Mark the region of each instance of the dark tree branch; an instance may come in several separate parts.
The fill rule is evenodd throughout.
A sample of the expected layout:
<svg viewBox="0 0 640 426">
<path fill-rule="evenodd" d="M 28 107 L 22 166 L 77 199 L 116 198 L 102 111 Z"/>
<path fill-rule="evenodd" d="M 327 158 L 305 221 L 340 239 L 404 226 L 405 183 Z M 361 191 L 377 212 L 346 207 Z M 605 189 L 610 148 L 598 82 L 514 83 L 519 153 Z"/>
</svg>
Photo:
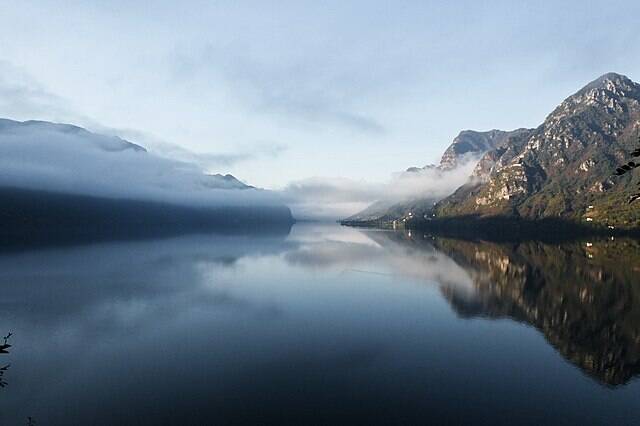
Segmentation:
<svg viewBox="0 0 640 426">
<path fill-rule="evenodd" d="M 613 176 L 622 176 L 640 166 L 640 164 L 633 161 L 629 161 L 628 163 L 618 166 Z M 630 204 L 636 200 L 640 199 L 640 182 L 638 185 L 639 191 L 629 196 L 628 203 Z M 631 157 L 640 157 L 640 148 L 637 148 L 631 152 Z M 640 146 L 640 135 L 638 138 L 638 143 Z"/>
</svg>

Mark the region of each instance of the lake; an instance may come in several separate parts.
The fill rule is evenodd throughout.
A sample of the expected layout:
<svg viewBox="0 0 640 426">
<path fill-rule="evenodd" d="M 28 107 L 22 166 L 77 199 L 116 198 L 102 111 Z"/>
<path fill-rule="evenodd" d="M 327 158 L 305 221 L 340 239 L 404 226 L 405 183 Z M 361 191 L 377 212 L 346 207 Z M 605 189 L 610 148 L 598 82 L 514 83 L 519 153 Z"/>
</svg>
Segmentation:
<svg viewBox="0 0 640 426">
<path fill-rule="evenodd" d="M 55 425 L 398 424 L 532 424 L 638 424 L 640 412 L 640 242 L 622 239 L 583 239 L 550 245 L 537 242 L 497 243 L 446 239 L 409 231 L 362 230 L 330 224 L 296 224 L 291 230 L 263 235 L 187 235 L 170 238 L 7 250 L 0 252 L 0 337 L 11 332 L 9 353 L 0 354 L 0 367 L 10 364 L 0 378 L 0 425 L 23 425 Z"/>
</svg>

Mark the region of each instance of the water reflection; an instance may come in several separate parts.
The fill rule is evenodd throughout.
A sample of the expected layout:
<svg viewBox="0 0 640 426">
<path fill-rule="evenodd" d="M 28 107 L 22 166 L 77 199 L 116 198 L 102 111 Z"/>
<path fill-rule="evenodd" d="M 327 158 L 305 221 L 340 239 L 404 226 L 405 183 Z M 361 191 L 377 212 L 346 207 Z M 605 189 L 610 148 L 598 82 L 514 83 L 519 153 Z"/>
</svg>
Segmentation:
<svg viewBox="0 0 640 426">
<path fill-rule="evenodd" d="M 234 276 L 245 267 L 241 261 L 277 256 L 292 245 L 285 240 L 287 233 L 272 235 L 192 235 L 158 240 L 121 242 L 11 252 L 0 255 L 0 324 L 7 324 L 21 336 L 21 346 L 12 352 L 11 386 L 0 401 L 0 424 L 23 424 L 29 414 L 43 424 L 76 424 L 90 420 L 95 424 L 129 424 L 137 403 L 145 394 L 158 392 L 173 394 L 168 382 L 188 370 L 184 380 L 188 382 L 199 370 L 190 368 L 212 355 L 217 339 L 225 339 L 206 320 L 227 321 L 233 317 L 241 330 L 243 321 L 275 321 L 283 314 L 277 301 L 260 299 L 236 290 Z M 195 340 L 203 345 L 186 353 L 184 348 Z M 159 417 L 149 417 L 149 424 L 161 424 L 162 413 L 156 413 Z M 229 352 L 221 349 L 215 354 L 218 358 L 229 357 Z M 122 422 L 109 414 L 122 409 Z M 0 354 L 8 351 L 10 344 L 0 345 Z M 7 366 L 0 370 L 0 380 L 7 370 Z"/>
<path fill-rule="evenodd" d="M 0 354 L 6 354 L 8 353 L 8 349 L 12 346 L 11 345 L 7 343 L 10 338 L 12 335 L 12 333 L 10 333 L 4 337 L 3 338 L 3 342 L 4 343 L 0 344 Z"/>
<path fill-rule="evenodd" d="M 0 253 L 0 324 L 21 338 L 0 360 L 11 357 L 10 386 L 0 394 L 0 424 L 23 424 L 29 415 L 46 425 L 91 424 L 423 424 L 550 424 L 561 414 L 567 424 L 604 423 L 610 411 L 618 414 L 619 425 L 640 415 L 640 383 L 628 383 L 638 372 L 638 297 L 633 287 L 638 243 L 631 241 L 593 241 L 551 246 L 537 243 L 497 244 L 439 239 L 424 235 L 313 225 L 295 226 L 289 234 L 253 236 L 192 235 L 168 239 L 106 243 Z M 597 379 L 591 381 L 559 356 L 558 352 Z M 510 318 L 505 321 L 471 321 L 467 318 Z"/>
<path fill-rule="evenodd" d="M 10 333 L 3 338 L 3 342 L 0 346 L 0 355 L 5 354 L 9 353 L 8 349 L 12 346 L 8 342 L 9 338 L 13 335 Z M 5 380 L 4 376 L 11 364 L 7 364 L 0 367 L 0 387 L 4 388 L 9 383 Z"/>
<path fill-rule="evenodd" d="M 455 261 L 472 279 L 473 293 L 460 292 L 460 287 L 452 286 L 443 287 L 443 293 L 457 313 L 463 317 L 507 318 L 532 325 L 543 333 L 545 337 L 565 358 L 579 367 L 590 376 L 607 385 L 622 385 L 640 373 L 640 289 L 637 285 L 640 268 L 640 242 L 628 239 L 601 239 L 554 245 L 532 242 L 505 244 L 437 238 L 425 235 L 393 234 L 379 234 L 426 252 L 439 251 Z"/>
</svg>

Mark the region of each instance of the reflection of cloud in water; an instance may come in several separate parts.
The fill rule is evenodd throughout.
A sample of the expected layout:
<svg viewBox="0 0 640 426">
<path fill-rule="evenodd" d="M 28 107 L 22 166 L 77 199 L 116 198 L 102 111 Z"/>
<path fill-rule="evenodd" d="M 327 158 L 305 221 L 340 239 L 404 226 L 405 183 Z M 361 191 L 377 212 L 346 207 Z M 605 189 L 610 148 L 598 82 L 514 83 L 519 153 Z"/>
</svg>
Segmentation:
<svg viewBox="0 0 640 426">
<path fill-rule="evenodd" d="M 377 244 L 359 229 L 332 224 L 302 223 L 292 228 L 289 239 L 301 243 L 319 243 L 331 241 L 343 242 L 377 246 Z"/>
<path fill-rule="evenodd" d="M 9 406 L 0 419 L 47 418 L 47 424 L 70 424 L 69 419 L 94 419 L 94 425 L 126 423 L 131 412 L 148 412 L 150 423 L 166 421 L 145 408 L 157 404 L 154 398 L 168 399 L 171 395 L 182 394 L 208 396 L 206 409 L 193 400 L 181 399 L 172 403 L 172 413 L 159 413 L 177 422 L 190 412 L 208 412 L 214 406 L 221 413 L 230 406 L 224 395 L 229 384 L 239 386 L 244 380 L 255 381 L 254 368 L 263 372 L 258 385 L 268 388 L 273 382 L 265 379 L 273 372 L 282 382 L 285 371 L 293 384 L 305 370 L 323 371 L 339 381 L 343 372 L 369 368 L 380 352 L 379 343 L 348 334 L 331 336 L 332 345 L 326 346 L 323 327 L 301 330 L 300 319 L 289 318 L 279 299 L 260 293 L 260 286 L 274 284 L 278 277 L 260 269 L 281 262 L 283 254 L 297 251 L 299 243 L 295 239 L 205 236 L 192 236 L 156 241 L 100 244 L 88 246 L 0 255 L 0 286 L 4 295 L 0 307 L 0 322 L 8 322 L 22 337 L 15 382 L 5 401 Z M 73 402 L 75 409 L 52 410 L 42 406 L 62 399 Z M 254 273 L 268 278 L 258 284 L 242 280 L 255 278 Z M 95 419 L 93 411 L 113 416 Z M 296 342 L 299 350 L 282 343 Z"/>
<path fill-rule="evenodd" d="M 255 425 L 264 419 L 317 419 L 317 408 L 321 406 L 329 425 L 344 417 L 344 402 L 349 410 L 379 421 L 381 409 L 393 417 L 399 412 L 414 414 L 456 410 L 459 400 L 482 397 L 476 387 L 491 384 L 481 406 L 498 413 L 504 403 L 544 388 L 535 400 L 565 396 L 565 388 L 546 389 L 547 381 L 562 382 L 545 375 L 547 369 L 563 374 L 580 402 L 593 394 L 556 355 L 539 362 L 540 352 L 523 351 L 522 343 L 546 348 L 546 344 L 534 333 L 504 321 L 499 324 L 459 321 L 462 306 L 469 315 L 487 314 L 529 321 L 533 312 L 553 327 L 563 318 L 559 295 L 576 310 L 568 313 L 572 332 L 583 313 L 608 321 L 611 310 L 626 306 L 590 306 L 589 295 L 634 296 L 628 287 L 587 286 L 587 292 L 565 285 L 514 286 L 540 276 L 521 259 L 560 258 L 546 247 L 520 245 L 513 257 L 509 248 L 478 244 L 443 246 L 441 241 L 399 233 L 299 224 L 288 238 L 194 236 L 146 242 L 114 243 L 0 256 L 0 323 L 21 337 L 11 354 L 10 388 L 4 393 L 0 424 L 20 424 L 29 415 L 50 425 L 85 424 L 132 424 L 142 417 L 147 424 L 211 424 L 220 419 Z M 553 341 L 564 355 L 580 354 L 585 341 L 567 339 L 561 328 L 554 328 Z M 578 264 L 585 277 L 610 277 L 610 269 Z M 533 386 L 509 383 L 510 371 L 522 364 L 522 374 Z M 557 262 L 558 278 L 577 264 L 570 257 Z M 626 354 L 615 339 L 605 354 Z M 613 337 L 630 335 L 628 328 L 608 330 Z M 443 288 L 446 301 L 422 283 Z M 505 277 L 498 288 L 477 286 L 497 282 L 491 278 Z M 582 246 L 571 253 L 586 259 Z M 604 258 L 593 244 L 594 259 Z"/>
<path fill-rule="evenodd" d="M 339 241 L 331 241 L 327 241 L 302 244 L 296 250 L 287 252 L 284 257 L 290 264 L 316 268 L 349 268 L 358 263 L 384 257 L 385 251 L 381 248 L 366 244 L 355 243 Z"/>
<path fill-rule="evenodd" d="M 158 365 L 143 365 L 145 360 L 154 358 L 144 351 L 159 351 L 168 362 L 179 360 L 182 346 L 196 339 L 206 345 L 215 344 L 216 329 L 207 329 L 207 321 L 238 321 L 238 330 L 245 328 L 247 323 L 281 319 L 283 311 L 276 301 L 259 299 L 235 289 L 229 276 L 242 260 L 254 256 L 276 256 L 293 245 L 282 237 L 236 237 L 209 235 L 196 235 L 154 241 L 114 243 L 0 255 L 0 289 L 3 295 L 0 305 L 0 323 L 9 324 L 21 337 L 21 344 L 15 355 L 15 383 L 6 395 L 6 403 L 13 408 L 0 413 L 0 421 L 25 418 L 29 413 L 40 419 L 36 406 L 64 395 L 77 401 L 80 407 L 86 401 L 88 411 L 94 402 L 91 390 L 79 393 L 79 389 L 123 389 L 111 383 L 115 379 L 134 389 L 140 379 Z M 68 424 L 68 419 L 51 416 L 46 424 Z M 116 405 L 120 397 L 114 394 L 102 398 Z M 216 348 L 218 357 L 225 358 L 225 348 Z M 140 396 L 132 390 L 128 397 L 133 401 Z M 185 358 L 182 364 L 186 366 L 194 360 Z M 31 394 L 38 388 L 37 398 Z M 226 359 L 233 355 L 227 350 Z M 147 383 L 155 380 L 147 376 Z"/>
<path fill-rule="evenodd" d="M 340 235 L 337 239 L 331 232 L 323 232 L 323 227 L 316 225 L 314 232 L 306 233 L 304 237 L 294 249 L 286 252 L 285 259 L 291 264 L 305 267 L 343 269 L 353 272 L 368 272 L 403 276 L 439 286 L 455 287 L 461 295 L 471 291 L 473 287 L 469 273 L 459 266 L 450 258 L 432 246 L 429 240 L 413 240 L 400 233 L 380 230 L 359 230 L 351 228 L 343 228 L 349 232 L 341 233 L 335 232 L 335 227 L 324 227 Z"/>
<path fill-rule="evenodd" d="M 362 234 L 374 243 L 358 243 L 323 239 L 302 243 L 294 250 L 286 253 L 285 259 L 293 265 L 309 267 L 342 269 L 352 273 L 366 273 L 406 277 L 438 286 L 457 314 L 462 317 L 509 318 L 535 326 L 561 354 L 600 382 L 612 385 L 624 384 L 639 373 L 638 358 L 640 337 L 636 321 L 640 298 L 631 283 L 635 281 L 637 260 L 640 256 L 640 246 L 632 240 L 603 240 L 588 244 L 577 242 L 557 246 L 535 242 L 504 244 L 443 239 L 401 232 L 362 230 Z"/>
<path fill-rule="evenodd" d="M 141 242 L 113 243 L 31 252 L 0 256 L 0 283 L 4 296 L 0 305 L 3 311 L 18 315 L 27 306 L 31 314 L 24 319 L 36 322 L 46 321 L 50 325 L 59 321 L 67 322 L 69 316 L 83 316 L 83 320 L 74 323 L 87 326 L 87 317 L 93 318 L 92 324 L 103 328 L 114 322 L 133 324 L 137 321 L 144 321 L 156 315 L 179 315 L 182 309 L 197 306 L 276 311 L 275 307 L 258 307 L 233 295 L 232 289 L 225 288 L 222 282 L 204 282 L 202 267 L 217 270 L 219 276 L 225 268 L 233 268 L 240 257 L 277 254 L 291 245 L 280 238 L 259 238 L 198 235 L 171 239 Z M 217 274 L 208 274 L 215 280 Z"/>
</svg>

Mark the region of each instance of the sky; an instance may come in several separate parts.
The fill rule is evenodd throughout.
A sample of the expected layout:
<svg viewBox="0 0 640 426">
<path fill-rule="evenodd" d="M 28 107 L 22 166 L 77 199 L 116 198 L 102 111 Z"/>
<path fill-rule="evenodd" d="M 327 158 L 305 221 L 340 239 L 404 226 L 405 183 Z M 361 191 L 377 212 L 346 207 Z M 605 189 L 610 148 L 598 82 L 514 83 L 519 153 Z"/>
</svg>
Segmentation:
<svg viewBox="0 0 640 426">
<path fill-rule="evenodd" d="M 299 188 L 299 182 L 344 179 L 364 185 L 388 181 L 394 172 L 435 162 L 461 129 L 487 130 L 537 126 L 563 99 L 600 75 L 613 70 L 640 81 L 640 2 L 634 1 L 368 1 L 118 1 L 37 1 L 24 0 L 5 3 L 0 14 L 0 117 L 22 120 L 39 119 L 73 123 L 93 130 L 116 134 L 170 158 L 193 161 L 212 173 L 231 173 L 250 184 L 270 189 Z"/>
</svg>

